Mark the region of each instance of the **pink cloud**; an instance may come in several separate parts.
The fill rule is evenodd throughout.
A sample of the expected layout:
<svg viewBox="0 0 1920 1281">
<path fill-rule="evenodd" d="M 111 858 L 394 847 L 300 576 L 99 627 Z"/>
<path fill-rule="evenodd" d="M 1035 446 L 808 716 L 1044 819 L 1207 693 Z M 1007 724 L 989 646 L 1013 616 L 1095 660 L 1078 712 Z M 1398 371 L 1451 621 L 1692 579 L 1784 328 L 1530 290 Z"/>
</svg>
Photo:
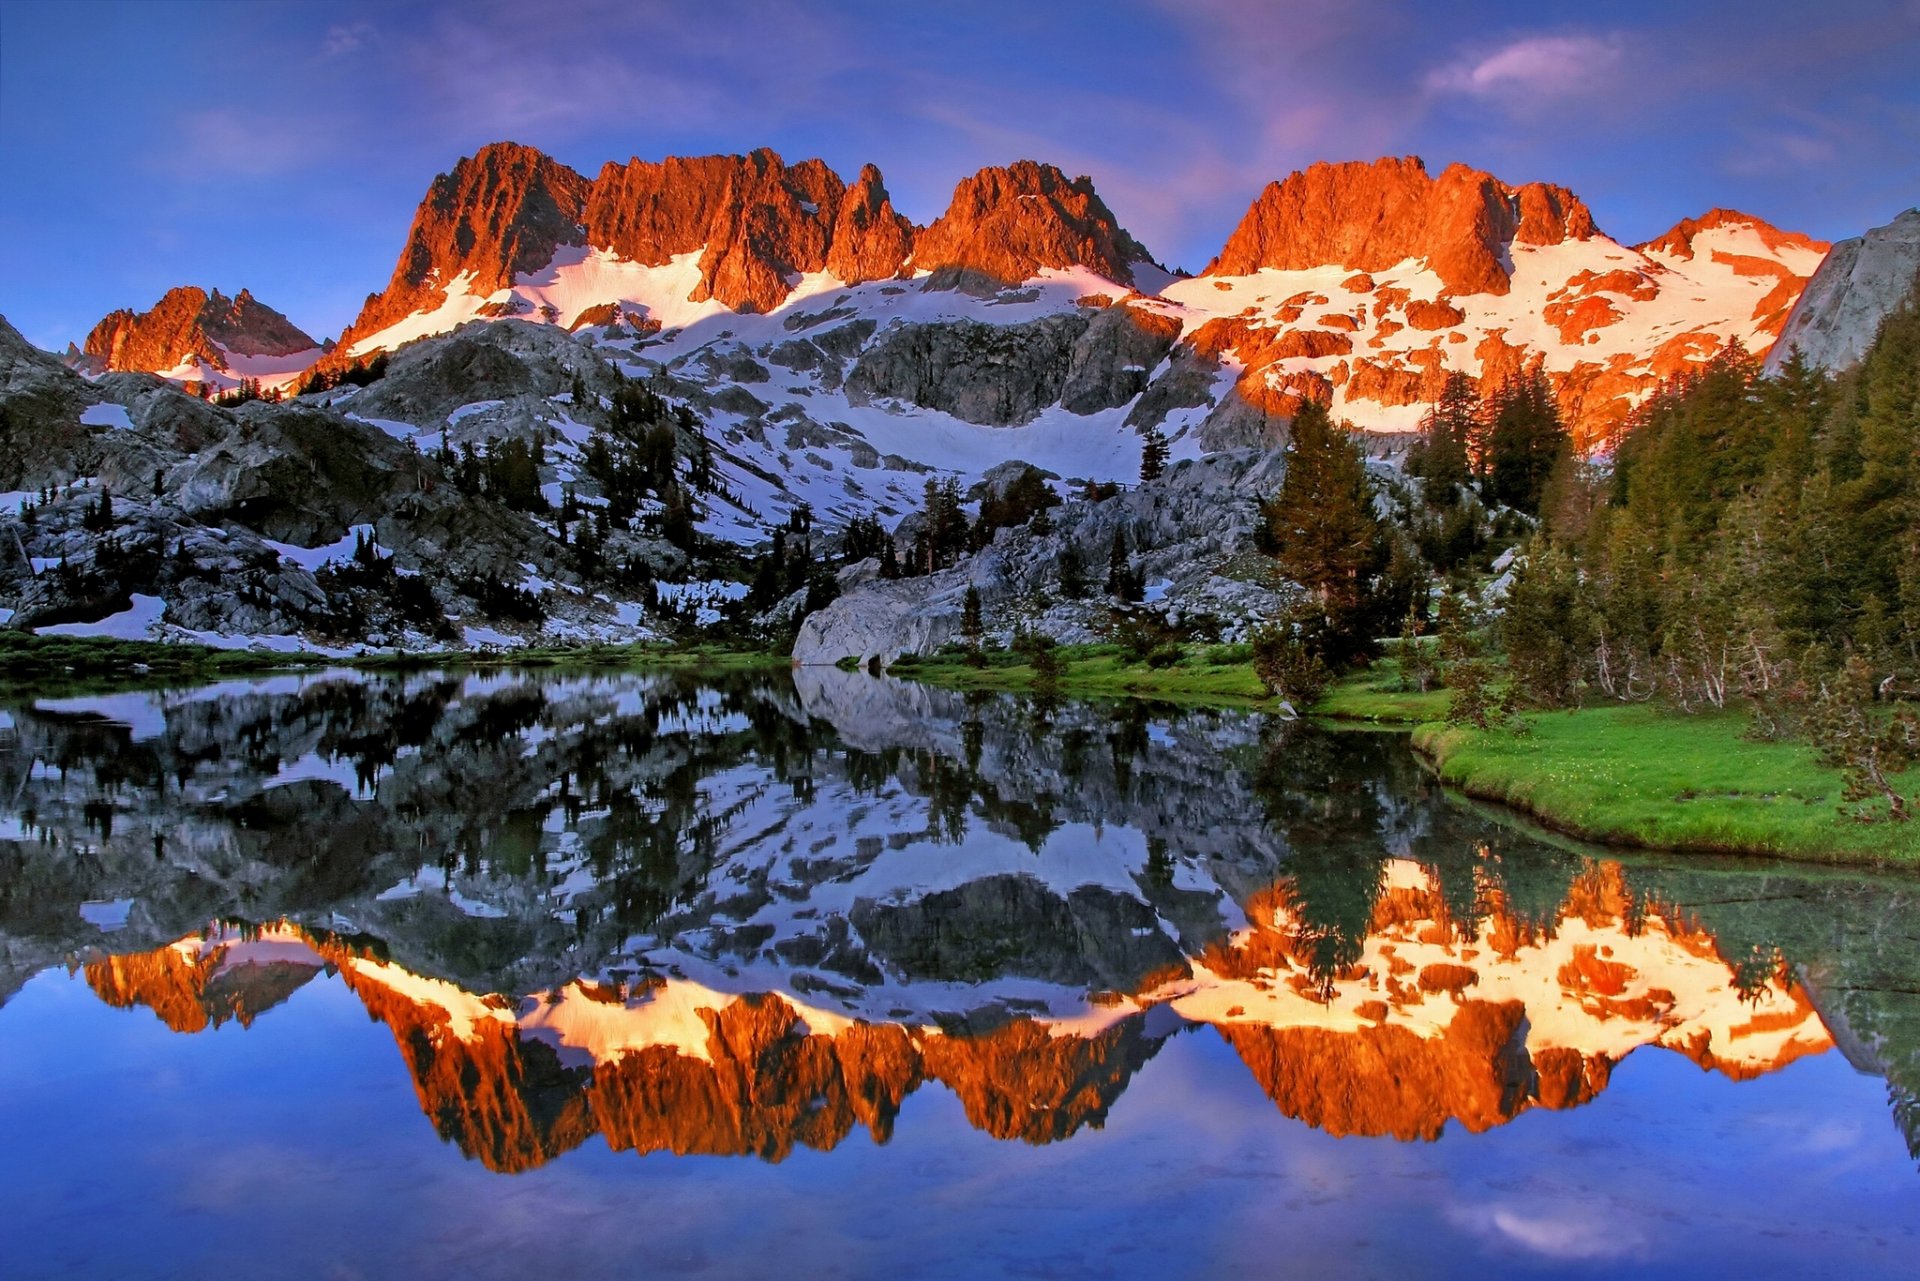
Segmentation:
<svg viewBox="0 0 1920 1281">
<path fill-rule="evenodd" d="M 1514 40 L 1489 52 L 1474 53 L 1435 69 L 1424 80 L 1429 92 L 1487 98 L 1523 99 L 1560 98 L 1586 93 L 1610 84 L 1624 59 L 1624 42 L 1617 36 L 1570 35 L 1564 36 L 1532 36 Z"/>
</svg>

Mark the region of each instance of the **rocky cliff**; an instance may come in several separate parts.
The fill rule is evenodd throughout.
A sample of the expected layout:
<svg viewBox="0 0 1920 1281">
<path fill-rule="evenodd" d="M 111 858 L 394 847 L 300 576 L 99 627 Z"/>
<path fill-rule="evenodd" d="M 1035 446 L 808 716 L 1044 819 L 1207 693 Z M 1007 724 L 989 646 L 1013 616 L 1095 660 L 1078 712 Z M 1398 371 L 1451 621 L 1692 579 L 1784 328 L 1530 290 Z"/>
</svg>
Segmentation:
<svg viewBox="0 0 1920 1281">
<path fill-rule="evenodd" d="M 1920 275 L 1920 209 L 1909 209 L 1889 223 L 1854 239 L 1838 242 L 1798 298 L 1767 361 L 1767 369 L 1776 372 L 1794 350 L 1814 366 L 1837 371 L 1857 362 L 1875 337 L 1882 321 L 1911 294 Z"/>
<path fill-rule="evenodd" d="M 1587 208 L 1567 189 L 1539 183 L 1510 187 L 1484 172 L 1455 163 L 1433 179 L 1418 156 L 1312 166 L 1266 187 L 1203 275 L 1244 276 L 1265 269 L 1288 271 L 1331 265 L 1368 273 L 1389 270 L 1408 260 L 1424 260 L 1448 292 L 1505 294 L 1510 286 L 1512 245 L 1550 245 L 1591 239 L 1599 233 Z"/>
<path fill-rule="evenodd" d="M 169 290 L 148 312 L 114 311 L 100 321 L 86 338 L 82 352 L 97 369 L 160 373 L 184 382 L 206 382 L 229 386 L 242 377 L 263 378 L 270 383 L 299 372 L 321 355 L 321 345 L 244 288 L 233 297 L 188 286 Z"/>
</svg>

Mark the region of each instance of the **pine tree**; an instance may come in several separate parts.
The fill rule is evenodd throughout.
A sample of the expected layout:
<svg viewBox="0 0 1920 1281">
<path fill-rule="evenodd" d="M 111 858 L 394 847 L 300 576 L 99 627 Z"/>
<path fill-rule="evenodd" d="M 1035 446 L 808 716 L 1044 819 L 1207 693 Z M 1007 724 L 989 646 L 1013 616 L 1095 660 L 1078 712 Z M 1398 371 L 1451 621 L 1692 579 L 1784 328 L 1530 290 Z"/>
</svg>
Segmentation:
<svg viewBox="0 0 1920 1281">
<path fill-rule="evenodd" d="M 1283 573 L 1309 590 L 1336 613 L 1354 612 L 1361 605 L 1372 576 L 1382 568 L 1389 552 L 1383 526 L 1374 511 L 1371 488 L 1362 453 L 1346 432 L 1334 425 L 1323 406 L 1308 401 L 1293 420 L 1282 485 L 1276 497 L 1263 505 L 1262 545 L 1278 562 Z"/>
<path fill-rule="evenodd" d="M 1473 478 L 1472 450 L 1477 446 L 1483 407 L 1472 379 L 1457 371 L 1447 374 L 1441 396 L 1422 421 L 1418 473 L 1425 478 L 1427 503 L 1438 508 L 1456 502 L 1457 490 L 1470 484 Z"/>
<path fill-rule="evenodd" d="M 1530 704 L 1543 707 L 1565 707 L 1578 701 L 1587 656 L 1592 652 L 1585 596 L 1575 567 L 1563 552 L 1538 544 L 1517 567 L 1500 618 L 1499 635 L 1507 656 L 1516 695 Z"/>
<path fill-rule="evenodd" d="M 1085 567 L 1076 543 L 1072 538 L 1065 538 L 1058 556 L 1057 567 L 1060 595 L 1069 600 L 1079 600 L 1085 597 L 1088 587 Z"/>
<path fill-rule="evenodd" d="M 1493 397 L 1488 428 L 1485 465 L 1488 498 L 1493 502 L 1532 514 L 1537 512 L 1550 475 L 1570 442 L 1544 374 L 1535 370 L 1505 384 Z"/>
<path fill-rule="evenodd" d="M 1156 426 L 1149 425 L 1142 432 L 1142 450 L 1140 468 L 1140 479 L 1143 484 L 1154 481 L 1164 474 L 1169 456 L 1169 446 L 1165 437 Z"/>
<path fill-rule="evenodd" d="M 981 651 L 984 631 L 981 596 L 976 586 L 969 584 L 964 597 L 961 630 L 963 641 L 970 652 L 977 654 Z"/>
<path fill-rule="evenodd" d="M 1138 602 L 1144 594 L 1144 585 L 1140 575 L 1132 569 L 1124 530 L 1116 526 L 1110 547 L 1109 566 L 1105 589 L 1108 594 L 1125 602 Z"/>
</svg>

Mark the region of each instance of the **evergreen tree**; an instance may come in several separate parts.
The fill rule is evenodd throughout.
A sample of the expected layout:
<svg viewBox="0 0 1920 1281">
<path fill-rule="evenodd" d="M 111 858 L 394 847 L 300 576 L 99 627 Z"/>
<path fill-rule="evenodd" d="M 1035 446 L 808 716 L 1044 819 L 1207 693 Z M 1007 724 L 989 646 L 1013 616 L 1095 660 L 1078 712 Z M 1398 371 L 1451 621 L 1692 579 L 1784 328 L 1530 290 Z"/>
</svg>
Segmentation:
<svg viewBox="0 0 1920 1281">
<path fill-rule="evenodd" d="M 1516 567 L 1500 619 L 1499 631 L 1517 697 L 1537 707 L 1563 707 L 1577 702 L 1584 677 L 1585 664 L 1592 648 L 1584 602 L 1576 569 L 1566 554 L 1540 543 Z"/>
<path fill-rule="evenodd" d="M 1109 566 L 1105 589 L 1108 594 L 1124 602 L 1138 602 L 1144 594 L 1143 577 L 1132 568 L 1125 533 L 1121 527 L 1115 527 L 1110 547 Z"/>
<path fill-rule="evenodd" d="M 1440 508 L 1457 502 L 1458 490 L 1470 484 L 1473 478 L 1473 450 L 1480 442 L 1482 404 L 1472 379 L 1457 371 L 1447 374 L 1441 396 L 1422 421 L 1418 453 L 1410 469 L 1427 480 L 1426 497 L 1429 504 Z"/>
<path fill-rule="evenodd" d="M 981 651 L 984 634 L 984 628 L 981 596 L 976 586 L 969 584 L 964 597 L 961 632 L 964 643 L 971 654 L 978 655 Z"/>
<path fill-rule="evenodd" d="M 1262 547 L 1277 559 L 1280 570 L 1338 613 L 1355 613 L 1364 599 L 1371 577 L 1382 568 L 1389 551 L 1383 524 L 1376 515 L 1363 455 L 1348 433 L 1333 424 L 1324 407 L 1309 400 L 1294 418 L 1286 454 L 1286 470 L 1278 495 L 1263 505 Z"/>
<path fill-rule="evenodd" d="M 1531 514 L 1538 512 L 1549 477 L 1570 443 L 1545 375 L 1537 369 L 1501 386 L 1490 406 L 1485 465 L 1488 496 L 1493 502 Z"/>
<path fill-rule="evenodd" d="M 1156 480 L 1165 472 L 1169 455 L 1169 446 L 1165 437 L 1156 426 L 1149 425 L 1142 432 L 1142 450 L 1140 468 L 1140 479 L 1143 484 Z"/>
<path fill-rule="evenodd" d="M 1060 595 L 1069 600 L 1084 599 L 1088 589 L 1085 567 L 1077 545 L 1073 539 L 1065 538 L 1058 556 L 1057 567 Z"/>
</svg>

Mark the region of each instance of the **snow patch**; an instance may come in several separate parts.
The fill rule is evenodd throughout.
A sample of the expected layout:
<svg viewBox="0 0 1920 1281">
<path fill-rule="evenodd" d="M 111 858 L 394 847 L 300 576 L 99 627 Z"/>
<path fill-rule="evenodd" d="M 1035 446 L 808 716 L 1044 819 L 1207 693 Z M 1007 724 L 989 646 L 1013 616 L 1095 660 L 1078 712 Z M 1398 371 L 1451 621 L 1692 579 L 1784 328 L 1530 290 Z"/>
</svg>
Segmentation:
<svg viewBox="0 0 1920 1281">
<path fill-rule="evenodd" d="M 124 430 L 134 429 L 134 424 L 127 410 L 121 405 L 109 402 L 88 406 L 81 414 L 80 421 L 82 425 L 101 426 Z"/>
<path fill-rule="evenodd" d="M 151 630 L 160 622 L 166 608 L 165 600 L 157 596 L 133 594 L 131 607 L 125 611 L 91 623 L 58 624 L 36 628 L 36 634 L 46 636 L 101 637 L 120 639 L 147 639 Z"/>
</svg>

